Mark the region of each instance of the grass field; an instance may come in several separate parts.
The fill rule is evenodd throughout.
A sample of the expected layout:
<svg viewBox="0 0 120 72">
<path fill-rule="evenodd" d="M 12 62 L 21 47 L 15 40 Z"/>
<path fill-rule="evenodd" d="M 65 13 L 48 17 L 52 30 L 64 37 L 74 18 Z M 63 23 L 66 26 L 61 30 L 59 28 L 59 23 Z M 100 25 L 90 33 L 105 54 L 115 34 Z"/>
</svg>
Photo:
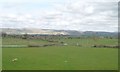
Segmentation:
<svg viewBox="0 0 120 72">
<path fill-rule="evenodd" d="M 60 40 L 69 44 L 66 46 L 50 46 L 44 47 L 20 48 L 4 48 L 2 49 L 3 55 L 3 70 L 117 70 L 118 68 L 118 49 L 116 48 L 92 48 L 91 45 L 95 44 L 99 44 L 116 45 L 117 43 L 117 39 L 99 39 L 95 41 L 96 40 L 90 39 L 62 39 Z M 3 45 L 14 44 L 33 44 L 31 43 L 43 44 L 50 43 L 46 41 L 42 41 L 38 39 L 34 40 L 30 40 L 28 41 L 21 39 L 14 39 L 6 38 L 4 39 L 3 40 Z M 18 61 L 14 62 L 12 62 L 12 58 L 13 60 L 14 58 L 18 58 Z M 79 43 L 83 46 L 76 46 L 76 43 Z"/>
</svg>

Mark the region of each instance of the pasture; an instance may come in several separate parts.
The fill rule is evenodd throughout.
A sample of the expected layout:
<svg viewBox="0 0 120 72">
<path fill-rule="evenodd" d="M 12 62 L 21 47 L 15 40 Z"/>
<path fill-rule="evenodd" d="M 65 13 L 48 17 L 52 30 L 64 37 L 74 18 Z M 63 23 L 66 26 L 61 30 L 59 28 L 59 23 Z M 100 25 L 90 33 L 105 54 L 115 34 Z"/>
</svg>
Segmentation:
<svg viewBox="0 0 120 72">
<path fill-rule="evenodd" d="M 118 49 L 116 48 L 96 48 L 92 47 L 92 45 L 97 44 L 102 45 L 100 44 L 111 45 L 117 45 L 118 42 L 117 39 L 111 39 L 103 38 L 99 39 L 85 38 L 79 38 L 81 39 L 76 38 L 70 39 L 60 38 L 54 38 L 52 39 L 60 42 L 49 42 L 45 40 L 37 39 L 25 39 L 13 38 L 5 37 L 2 42 L 4 46 L 5 45 L 27 45 L 31 44 L 35 45 L 41 44 L 39 45 L 49 44 L 53 43 L 58 45 L 53 46 L 39 47 L 26 47 L 16 48 L 18 47 L 10 48 L 2 48 L 3 56 L 3 62 L 2 60 L 3 65 L 2 66 L 3 70 L 117 70 L 118 68 Z M 13 59 L 15 58 L 19 59 L 15 62 L 12 62 L 12 58 Z M 61 42 L 67 43 L 67 45 L 61 45 L 60 41 Z M 80 45 L 77 45 L 78 44 Z"/>
</svg>

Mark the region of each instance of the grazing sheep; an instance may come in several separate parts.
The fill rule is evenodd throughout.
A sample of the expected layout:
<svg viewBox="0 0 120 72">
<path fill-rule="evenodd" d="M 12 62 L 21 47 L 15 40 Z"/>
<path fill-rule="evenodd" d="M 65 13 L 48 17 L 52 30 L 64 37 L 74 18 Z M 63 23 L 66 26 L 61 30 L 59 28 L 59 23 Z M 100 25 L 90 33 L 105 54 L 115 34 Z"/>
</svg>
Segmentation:
<svg viewBox="0 0 120 72">
<path fill-rule="evenodd" d="M 75 44 L 78 46 L 79 46 L 79 43 Z"/>
<path fill-rule="evenodd" d="M 18 61 L 18 58 L 14 58 L 13 60 L 12 58 L 12 62 L 14 62 Z"/>
<path fill-rule="evenodd" d="M 65 43 L 64 43 L 65 46 L 69 44 Z"/>
<path fill-rule="evenodd" d="M 75 45 L 80 46 L 82 46 L 78 43 Z"/>
</svg>

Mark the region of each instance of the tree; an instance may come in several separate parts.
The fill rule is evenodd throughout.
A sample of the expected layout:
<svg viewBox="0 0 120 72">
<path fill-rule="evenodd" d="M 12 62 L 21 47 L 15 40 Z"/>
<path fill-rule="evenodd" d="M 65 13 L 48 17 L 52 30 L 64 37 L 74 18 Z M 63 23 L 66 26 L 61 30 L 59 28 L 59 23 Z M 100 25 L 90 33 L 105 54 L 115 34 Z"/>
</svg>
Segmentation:
<svg viewBox="0 0 120 72">
<path fill-rule="evenodd" d="M 23 39 L 27 39 L 28 38 L 28 34 L 27 33 L 23 35 L 22 38 Z"/>
<path fill-rule="evenodd" d="M 7 35 L 7 33 L 3 32 L 2 33 L 2 37 L 6 37 Z"/>
</svg>

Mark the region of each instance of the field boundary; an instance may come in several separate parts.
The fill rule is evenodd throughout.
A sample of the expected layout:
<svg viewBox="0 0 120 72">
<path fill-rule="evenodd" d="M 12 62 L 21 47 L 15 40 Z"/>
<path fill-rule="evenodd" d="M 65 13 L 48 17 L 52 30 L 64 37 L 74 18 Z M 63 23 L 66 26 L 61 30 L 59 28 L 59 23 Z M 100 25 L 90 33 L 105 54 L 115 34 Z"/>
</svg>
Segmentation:
<svg viewBox="0 0 120 72">
<path fill-rule="evenodd" d="M 4 70 L 1 72 L 118 72 L 118 70 Z"/>
</svg>

